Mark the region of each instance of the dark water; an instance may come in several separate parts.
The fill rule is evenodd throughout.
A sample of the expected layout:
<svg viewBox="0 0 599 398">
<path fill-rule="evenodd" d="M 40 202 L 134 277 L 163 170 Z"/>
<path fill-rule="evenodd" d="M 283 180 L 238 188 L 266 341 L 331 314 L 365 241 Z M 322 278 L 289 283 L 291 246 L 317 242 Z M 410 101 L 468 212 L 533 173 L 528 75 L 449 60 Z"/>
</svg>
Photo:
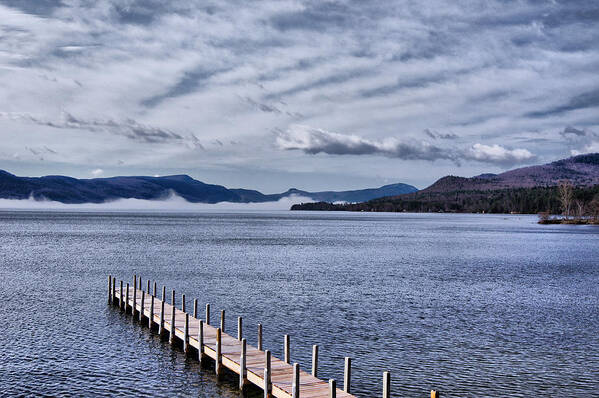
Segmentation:
<svg viewBox="0 0 599 398">
<path fill-rule="evenodd" d="M 308 370 L 312 344 L 320 344 L 320 377 L 342 380 L 344 355 L 353 357 L 353 388 L 357 396 L 370 397 L 381 395 L 383 370 L 392 372 L 392 396 L 425 397 L 433 387 L 447 396 L 537 396 L 578 397 L 599 395 L 599 228 L 583 226 L 537 226 L 535 217 L 472 215 L 347 214 L 337 213 L 117 214 L 38 212 L 0 212 L 0 312 L 4 324 L 0 339 L 0 395 L 105 396 L 174 396 L 239 397 L 234 378 L 216 381 L 210 368 L 199 368 L 198 363 L 106 303 L 107 274 L 130 281 L 134 273 L 185 293 L 188 298 L 211 303 L 214 312 L 226 308 L 229 333 L 235 334 L 237 315 L 244 316 L 244 329 L 250 343 L 255 345 L 255 324 L 264 323 L 264 345 L 281 357 L 284 333 L 291 334 L 291 357 Z"/>
</svg>

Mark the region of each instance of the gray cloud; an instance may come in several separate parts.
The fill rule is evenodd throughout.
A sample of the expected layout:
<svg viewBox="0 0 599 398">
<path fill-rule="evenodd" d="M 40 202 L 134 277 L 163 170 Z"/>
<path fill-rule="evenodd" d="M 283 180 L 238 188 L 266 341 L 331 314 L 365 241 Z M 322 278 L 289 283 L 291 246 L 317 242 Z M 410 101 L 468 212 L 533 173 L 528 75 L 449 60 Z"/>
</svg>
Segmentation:
<svg viewBox="0 0 599 398">
<path fill-rule="evenodd" d="M 427 129 L 423 130 L 424 134 L 433 139 L 453 140 L 459 138 L 459 136 L 453 133 L 440 133 L 427 128 Z"/>
<path fill-rule="evenodd" d="M 468 160 L 505 166 L 531 162 L 537 158 L 526 149 L 509 149 L 497 144 L 487 145 L 477 143 L 468 148 L 460 150 L 453 148 L 443 148 L 424 141 L 411 140 L 407 141 L 402 141 L 395 138 L 389 138 L 382 140 L 370 140 L 354 135 L 348 135 L 336 133 L 301 125 L 293 125 L 286 132 L 276 131 L 276 143 L 280 149 L 289 150 L 300 150 L 308 154 L 314 154 L 323 153 L 333 155 L 378 155 L 405 160 L 425 160 L 429 161 L 442 160 L 450 160 L 459 165 L 461 161 Z"/>
</svg>

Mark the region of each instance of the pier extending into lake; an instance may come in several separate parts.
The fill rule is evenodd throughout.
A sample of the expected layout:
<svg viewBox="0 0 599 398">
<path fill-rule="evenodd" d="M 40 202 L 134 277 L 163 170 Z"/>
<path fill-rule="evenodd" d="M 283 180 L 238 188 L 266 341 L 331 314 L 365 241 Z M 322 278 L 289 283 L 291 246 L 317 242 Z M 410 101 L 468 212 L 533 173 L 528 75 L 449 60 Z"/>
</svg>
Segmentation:
<svg viewBox="0 0 599 398">
<path fill-rule="evenodd" d="M 216 374 L 220 376 L 225 368 L 239 375 L 239 389 L 244 390 L 248 385 L 252 384 L 263 390 L 265 398 L 337 398 L 355 397 L 351 393 L 351 358 L 345 356 L 345 363 L 343 388 L 338 388 L 335 380 L 324 381 L 318 378 L 318 346 L 314 344 L 312 352 L 312 365 L 309 373 L 301 370 L 299 364 L 290 362 L 290 346 L 289 335 L 284 336 L 284 360 L 278 359 L 262 347 L 262 324 L 257 325 L 258 346 L 254 347 L 248 344 L 243 336 L 243 319 L 238 317 L 238 333 L 237 338 L 225 333 L 225 311 L 221 309 L 219 326 L 212 325 L 210 304 L 206 304 L 204 320 L 199 318 L 197 298 L 193 302 L 191 313 L 187 311 L 185 295 L 182 295 L 181 308 L 177 308 L 175 290 L 171 290 L 171 304 L 166 302 L 166 288 L 162 286 L 162 296 L 158 298 L 157 285 L 148 280 L 144 290 L 141 277 L 134 276 L 132 286 L 120 280 L 118 286 L 114 277 L 108 276 L 108 303 L 115 306 L 146 323 L 150 329 L 157 330 L 160 335 L 168 335 L 170 344 L 181 343 L 185 353 L 196 356 L 201 363 L 207 360 L 214 361 Z M 383 372 L 382 398 L 390 398 L 390 372 Z M 439 392 L 432 390 L 430 398 L 439 398 Z"/>
</svg>

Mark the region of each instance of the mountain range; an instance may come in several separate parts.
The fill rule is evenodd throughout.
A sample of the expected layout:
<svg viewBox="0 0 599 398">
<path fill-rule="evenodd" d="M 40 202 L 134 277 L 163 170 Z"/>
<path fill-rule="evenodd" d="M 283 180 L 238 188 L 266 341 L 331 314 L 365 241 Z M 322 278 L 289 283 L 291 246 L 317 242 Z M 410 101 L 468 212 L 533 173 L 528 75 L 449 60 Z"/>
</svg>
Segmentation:
<svg viewBox="0 0 599 398">
<path fill-rule="evenodd" d="M 100 203 L 113 200 L 130 198 L 152 200 L 166 199 L 172 192 L 192 203 L 212 203 L 225 202 L 248 203 L 277 201 L 283 198 L 293 196 L 309 197 L 316 201 L 339 202 L 360 202 L 386 196 L 398 195 L 418 191 L 414 186 L 400 183 L 383 186 L 379 188 L 345 191 L 309 192 L 292 188 L 285 192 L 276 194 L 264 194 L 256 190 L 242 189 L 230 189 L 220 185 L 206 184 L 187 175 L 177 175 L 157 177 L 143 176 L 125 176 L 105 178 L 79 179 L 64 176 L 22 177 L 0 170 L 0 199 L 24 199 L 49 200 L 72 204 L 89 203 Z"/>
</svg>

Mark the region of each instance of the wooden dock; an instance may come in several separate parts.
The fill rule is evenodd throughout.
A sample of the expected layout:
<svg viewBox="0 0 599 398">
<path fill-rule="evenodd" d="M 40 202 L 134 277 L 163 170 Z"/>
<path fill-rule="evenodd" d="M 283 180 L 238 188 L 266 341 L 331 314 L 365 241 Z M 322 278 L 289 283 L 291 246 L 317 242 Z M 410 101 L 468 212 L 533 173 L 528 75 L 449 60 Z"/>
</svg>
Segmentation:
<svg viewBox="0 0 599 398">
<path fill-rule="evenodd" d="M 258 348 L 247 344 L 242 334 L 243 328 L 242 318 L 238 317 L 238 337 L 225 333 L 225 312 L 221 311 L 220 324 L 218 328 L 211 324 L 210 304 L 206 304 L 204 320 L 199 318 L 198 303 L 194 300 L 191 314 L 186 311 L 185 295 L 182 295 L 181 308 L 176 307 L 175 290 L 171 294 L 171 304 L 166 302 L 166 288 L 162 287 L 162 298 L 158 298 L 155 281 L 152 290 L 148 279 L 145 291 L 142 286 L 142 280 L 135 275 L 133 286 L 128 283 L 124 285 L 122 279 L 117 286 L 116 279 L 109 276 L 108 289 L 108 302 L 135 317 L 162 335 L 168 335 L 171 343 L 181 343 L 185 352 L 196 355 L 200 363 L 210 359 L 214 361 L 216 374 L 221 375 L 224 367 L 239 376 L 239 386 L 241 390 L 252 384 L 263 390 L 265 398 L 300 398 L 315 398 L 319 397 L 332 398 L 340 398 L 355 397 L 350 393 L 351 371 L 351 359 L 346 357 L 343 389 L 338 388 L 335 380 L 324 381 L 317 377 L 318 368 L 318 346 L 313 346 L 311 373 L 301 370 L 298 363 L 291 364 L 289 352 L 289 335 L 284 336 L 284 361 L 272 356 L 269 350 L 262 350 L 262 327 L 258 324 Z M 390 375 L 386 371 L 383 376 L 383 398 L 390 398 Z M 431 391 L 431 398 L 439 398 L 437 391 Z"/>
</svg>

